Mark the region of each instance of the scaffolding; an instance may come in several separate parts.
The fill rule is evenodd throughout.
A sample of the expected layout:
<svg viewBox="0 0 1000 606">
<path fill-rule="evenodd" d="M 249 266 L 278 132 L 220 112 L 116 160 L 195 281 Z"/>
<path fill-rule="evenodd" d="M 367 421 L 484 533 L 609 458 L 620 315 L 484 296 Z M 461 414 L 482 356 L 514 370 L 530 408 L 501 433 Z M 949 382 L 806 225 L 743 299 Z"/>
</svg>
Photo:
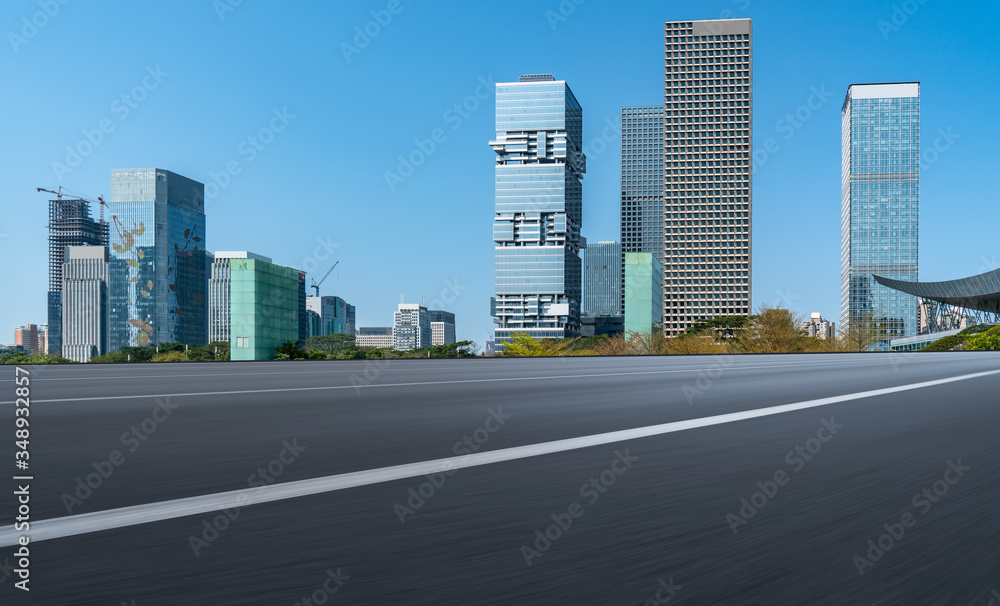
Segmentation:
<svg viewBox="0 0 1000 606">
<path fill-rule="evenodd" d="M 49 201 L 49 292 L 58 292 L 62 291 L 62 270 L 67 246 L 90 245 L 107 245 L 109 240 L 109 226 L 92 219 L 90 213 L 90 204 L 86 200 L 64 198 Z"/>
</svg>

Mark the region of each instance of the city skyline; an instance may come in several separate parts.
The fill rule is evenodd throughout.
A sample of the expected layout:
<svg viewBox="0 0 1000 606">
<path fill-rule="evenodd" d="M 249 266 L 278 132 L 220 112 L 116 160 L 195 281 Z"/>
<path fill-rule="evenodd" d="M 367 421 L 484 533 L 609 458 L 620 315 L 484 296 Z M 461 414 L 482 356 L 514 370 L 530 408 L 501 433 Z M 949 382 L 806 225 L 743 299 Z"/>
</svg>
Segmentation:
<svg viewBox="0 0 1000 606">
<path fill-rule="evenodd" d="M 585 238 L 616 239 L 620 136 L 611 128 L 624 105 L 656 101 L 656 81 L 662 59 L 657 32 L 671 19 L 714 19 L 727 11 L 754 20 L 757 65 L 755 71 L 755 227 L 754 302 L 782 303 L 803 314 L 815 309 L 834 317 L 839 302 L 837 225 L 796 234 L 792 214 L 808 212 L 820 226 L 840 218 L 835 154 L 839 149 L 839 97 L 850 82 L 920 80 L 934 100 L 925 102 L 922 162 L 924 260 L 921 280 L 976 274 L 996 264 L 997 253 L 986 243 L 960 242 L 956 250 L 947 234 L 962 223 L 948 207 L 967 200 L 974 210 L 991 195 L 968 179 L 997 125 L 972 123 L 967 116 L 994 94 L 992 81 L 957 93 L 963 73 L 996 69 L 959 41 L 935 56 L 915 42 L 929 31 L 952 32 L 972 22 L 968 13 L 925 5 L 894 29 L 879 28 L 879 20 L 891 23 L 892 5 L 860 6 L 847 21 L 830 11 L 828 28 L 807 35 L 788 25 L 794 16 L 773 8 L 718 2 L 664 9 L 640 4 L 627 18 L 597 5 L 581 5 L 563 21 L 547 19 L 545 12 L 559 7 L 517 8 L 511 17 L 474 7 L 476 13 L 529 23 L 553 50 L 602 22 L 626 24 L 637 32 L 636 39 L 614 44 L 590 39 L 581 58 L 536 57 L 519 51 L 499 61 L 477 51 L 464 58 L 447 58 L 441 73 L 426 73 L 442 90 L 412 104 L 407 117 L 388 121 L 400 136 L 380 143 L 386 149 L 356 179 L 339 167 L 330 207 L 346 221 L 336 221 L 314 202 L 309 208 L 311 220 L 303 227 L 290 214 L 269 208 L 275 199 L 316 200 L 315 192 L 331 189 L 320 180 L 301 177 L 318 166 L 302 154 L 315 147 L 298 125 L 318 119 L 295 86 L 256 102 L 243 95 L 243 111 L 210 127 L 201 121 L 218 115 L 203 105 L 165 123 L 201 143 L 205 150 L 174 146 L 161 122 L 179 93 L 188 90 L 197 71 L 184 54 L 119 59 L 135 68 L 133 76 L 79 85 L 78 111 L 61 111 L 57 99 L 25 94 L 25 101 L 60 115 L 43 126 L 30 121 L 34 131 L 8 163 L 18 178 L 3 185 L 12 223 L 0 245 L 38 263 L 26 273 L 43 275 L 44 209 L 33 187 L 63 185 L 92 196 L 107 192 L 107 170 L 119 166 L 161 165 L 205 183 L 213 248 L 262 250 L 284 265 L 306 268 L 313 277 L 340 256 L 345 259 L 322 294 L 338 294 L 360 307 L 359 325 L 382 324 L 402 290 L 409 299 L 455 297 L 459 336 L 484 344 L 489 318 L 481 303 L 493 288 L 477 269 L 490 263 L 489 254 L 477 249 L 483 217 L 491 205 L 490 176 L 482 187 L 483 133 L 489 131 L 491 96 L 480 80 L 501 81 L 529 71 L 554 72 L 570 81 L 588 113 L 583 139 L 591 151 L 585 197 Z M 430 270 L 411 277 L 393 268 L 387 251 L 372 250 L 339 225 L 356 223 L 379 204 L 391 210 L 412 204 L 433 204 L 460 232 L 479 235 L 457 245 L 471 253 L 456 261 L 451 247 L 435 242 L 419 243 Z M 396 50 L 413 41 L 411 25 L 442 17 L 408 5 L 373 43 L 347 62 L 336 43 L 329 54 L 334 73 L 350 79 L 356 68 L 385 69 L 405 83 L 412 80 L 391 66 L 402 57 Z M 65 44 L 57 33 L 95 16 L 65 10 L 16 54 L 8 68 L 21 89 L 33 89 L 28 71 L 44 73 L 43 64 Z M 44 322 L 45 285 L 31 275 L 16 280 L 24 294 L 2 306 L 9 327 Z M 243 6 L 221 20 L 208 10 L 209 22 L 192 24 L 199 33 L 217 35 L 209 50 L 268 14 L 266 10 Z M 115 127 L 80 163 L 57 175 L 53 163 L 67 165 L 65 145 L 78 149 L 106 115 Z M 380 6 L 376 3 L 339 14 L 337 35 L 348 41 Z M 847 31 L 856 44 L 842 54 L 832 52 L 833 30 Z M 425 154 L 415 140 L 432 153 L 409 174 L 396 159 Z M 426 188 L 447 174 L 454 187 L 438 200 Z M 135 105 L 125 119 L 109 107 L 122 94 Z M 389 191 L 384 173 L 408 174 Z M 263 149 L 247 143 L 251 155 L 236 151 L 249 134 Z M 618 72 L 606 68 L 626 57 L 636 58 Z M 404 241 L 394 225 L 386 234 L 388 241 Z M 238 217 L 231 211 L 245 203 L 254 211 Z M 415 219 L 419 230 L 434 224 L 429 217 Z M 28 2 L 17 7 L 28 16 L 38 7 Z M 271 246 L 275 234 L 299 234 Z M 445 43 L 466 45 L 471 32 Z M 104 52 L 100 43 L 93 50 L 74 49 L 79 55 Z M 444 142 L 434 141 L 436 128 L 443 130 Z M 239 174 L 225 168 L 232 159 Z M 338 107 L 352 107 L 336 96 Z"/>
</svg>

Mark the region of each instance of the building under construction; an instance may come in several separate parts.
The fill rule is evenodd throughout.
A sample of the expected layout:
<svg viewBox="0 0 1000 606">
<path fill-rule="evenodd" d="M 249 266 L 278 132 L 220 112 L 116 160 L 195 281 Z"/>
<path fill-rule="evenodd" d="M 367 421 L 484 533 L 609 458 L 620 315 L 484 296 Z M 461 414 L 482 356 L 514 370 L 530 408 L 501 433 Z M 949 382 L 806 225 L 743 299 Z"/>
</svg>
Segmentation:
<svg viewBox="0 0 1000 606">
<path fill-rule="evenodd" d="M 49 279 L 48 302 L 48 352 L 57 354 L 61 352 L 62 342 L 62 304 L 63 270 L 67 246 L 81 246 L 108 245 L 109 226 L 91 218 L 89 201 L 81 199 L 59 198 L 49 201 Z"/>
</svg>

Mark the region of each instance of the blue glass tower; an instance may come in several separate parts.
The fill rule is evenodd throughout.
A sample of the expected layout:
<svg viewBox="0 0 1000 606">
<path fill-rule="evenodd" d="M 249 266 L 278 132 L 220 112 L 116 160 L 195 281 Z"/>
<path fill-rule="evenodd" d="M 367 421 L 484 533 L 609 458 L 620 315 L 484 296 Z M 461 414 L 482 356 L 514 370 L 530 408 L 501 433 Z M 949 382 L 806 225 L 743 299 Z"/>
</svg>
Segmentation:
<svg viewBox="0 0 1000 606">
<path fill-rule="evenodd" d="M 582 316 L 621 316 L 622 286 L 620 278 L 623 257 L 619 243 L 614 241 L 600 241 L 595 244 L 591 243 L 582 252 L 583 274 L 583 293 Z"/>
<path fill-rule="evenodd" d="M 632 252 L 651 252 L 662 267 L 664 256 L 664 182 L 663 178 L 664 162 L 664 105 L 647 107 L 622 107 L 621 112 L 621 182 L 620 215 L 621 254 L 620 269 L 620 313 L 624 315 L 625 299 L 624 254 Z"/>
<path fill-rule="evenodd" d="M 525 332 L 536 338 L 564 338 L 579 335 L 582 281 L 581 270 L 582 177 L 586 169 L 586 160 L 582 148 L 582 109 L 566 82 L 547 75 L 522 76 L 516 83 L 497 83 L 496 88 L 496 138 L 490 144 L 496 153 L 494 234 L 495 248 L 495 297 L 491 311 L 496 323 L 495 341 L 502 344 L 513 332 Z"/>
<path fill-rule="evenodd" d="M 110 231 L 110 349 L 168 342 L 178 342 L 191 345 L 206 344 L 208 337 L 208 291 L 209 261 L 206 252 L 203 184 L 162 169 L 112 169 L 109 206 L 112 216 Z"/>
<path fill-rule="evenodd" d="M 919 311 L 917 298 L 880 285 L 872 278 L 872 274 L 903 281 L 916 281 L 918 277 L 919 161 L 919 83 L 890 83 L 886 84 L 854 84 L 849 87 L 842 111 L 842 252 L 841 323 L 845 327 L 870 314 L 884 324 L 890 338 L 914 336 L 918 333 Z"/>
</svg>

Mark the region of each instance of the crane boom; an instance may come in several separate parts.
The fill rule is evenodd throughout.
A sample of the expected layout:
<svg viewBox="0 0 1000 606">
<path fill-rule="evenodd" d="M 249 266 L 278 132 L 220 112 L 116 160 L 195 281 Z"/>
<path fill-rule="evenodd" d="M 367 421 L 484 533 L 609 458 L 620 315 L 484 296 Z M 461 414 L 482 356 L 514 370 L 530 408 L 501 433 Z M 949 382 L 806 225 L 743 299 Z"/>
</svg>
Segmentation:
<svg viewBox="0 0 1000 606">
<path fill-rule="evenodd" d="M 100 218 L 100 222 L 102 233 L 105 227 L 104 214 L 104 208 L 109 205 L 104 201 L 103 196 L 99 196 L 95 199 L 90 198 L 68 190 L 64 191 L 62 186 L 58 186 L 57 191 L 39 187 L 36 187 L 36 192 L 44 192 L 56 195 L 57 200 L 61 200 L 65 196 L 71 196 L 74 198 L 97 204 L 99 206 Z"/>
<path fill-rule="evenodd" d="M 318 282 L 314 279 L 311 287 L 315 290 L 315 296 L 319 297 L 319 286 L 323 283 L 336 267 L 339 263 L 339 260 L 334 263 L 334 264 L 324 275 Z"/>
</svg>

